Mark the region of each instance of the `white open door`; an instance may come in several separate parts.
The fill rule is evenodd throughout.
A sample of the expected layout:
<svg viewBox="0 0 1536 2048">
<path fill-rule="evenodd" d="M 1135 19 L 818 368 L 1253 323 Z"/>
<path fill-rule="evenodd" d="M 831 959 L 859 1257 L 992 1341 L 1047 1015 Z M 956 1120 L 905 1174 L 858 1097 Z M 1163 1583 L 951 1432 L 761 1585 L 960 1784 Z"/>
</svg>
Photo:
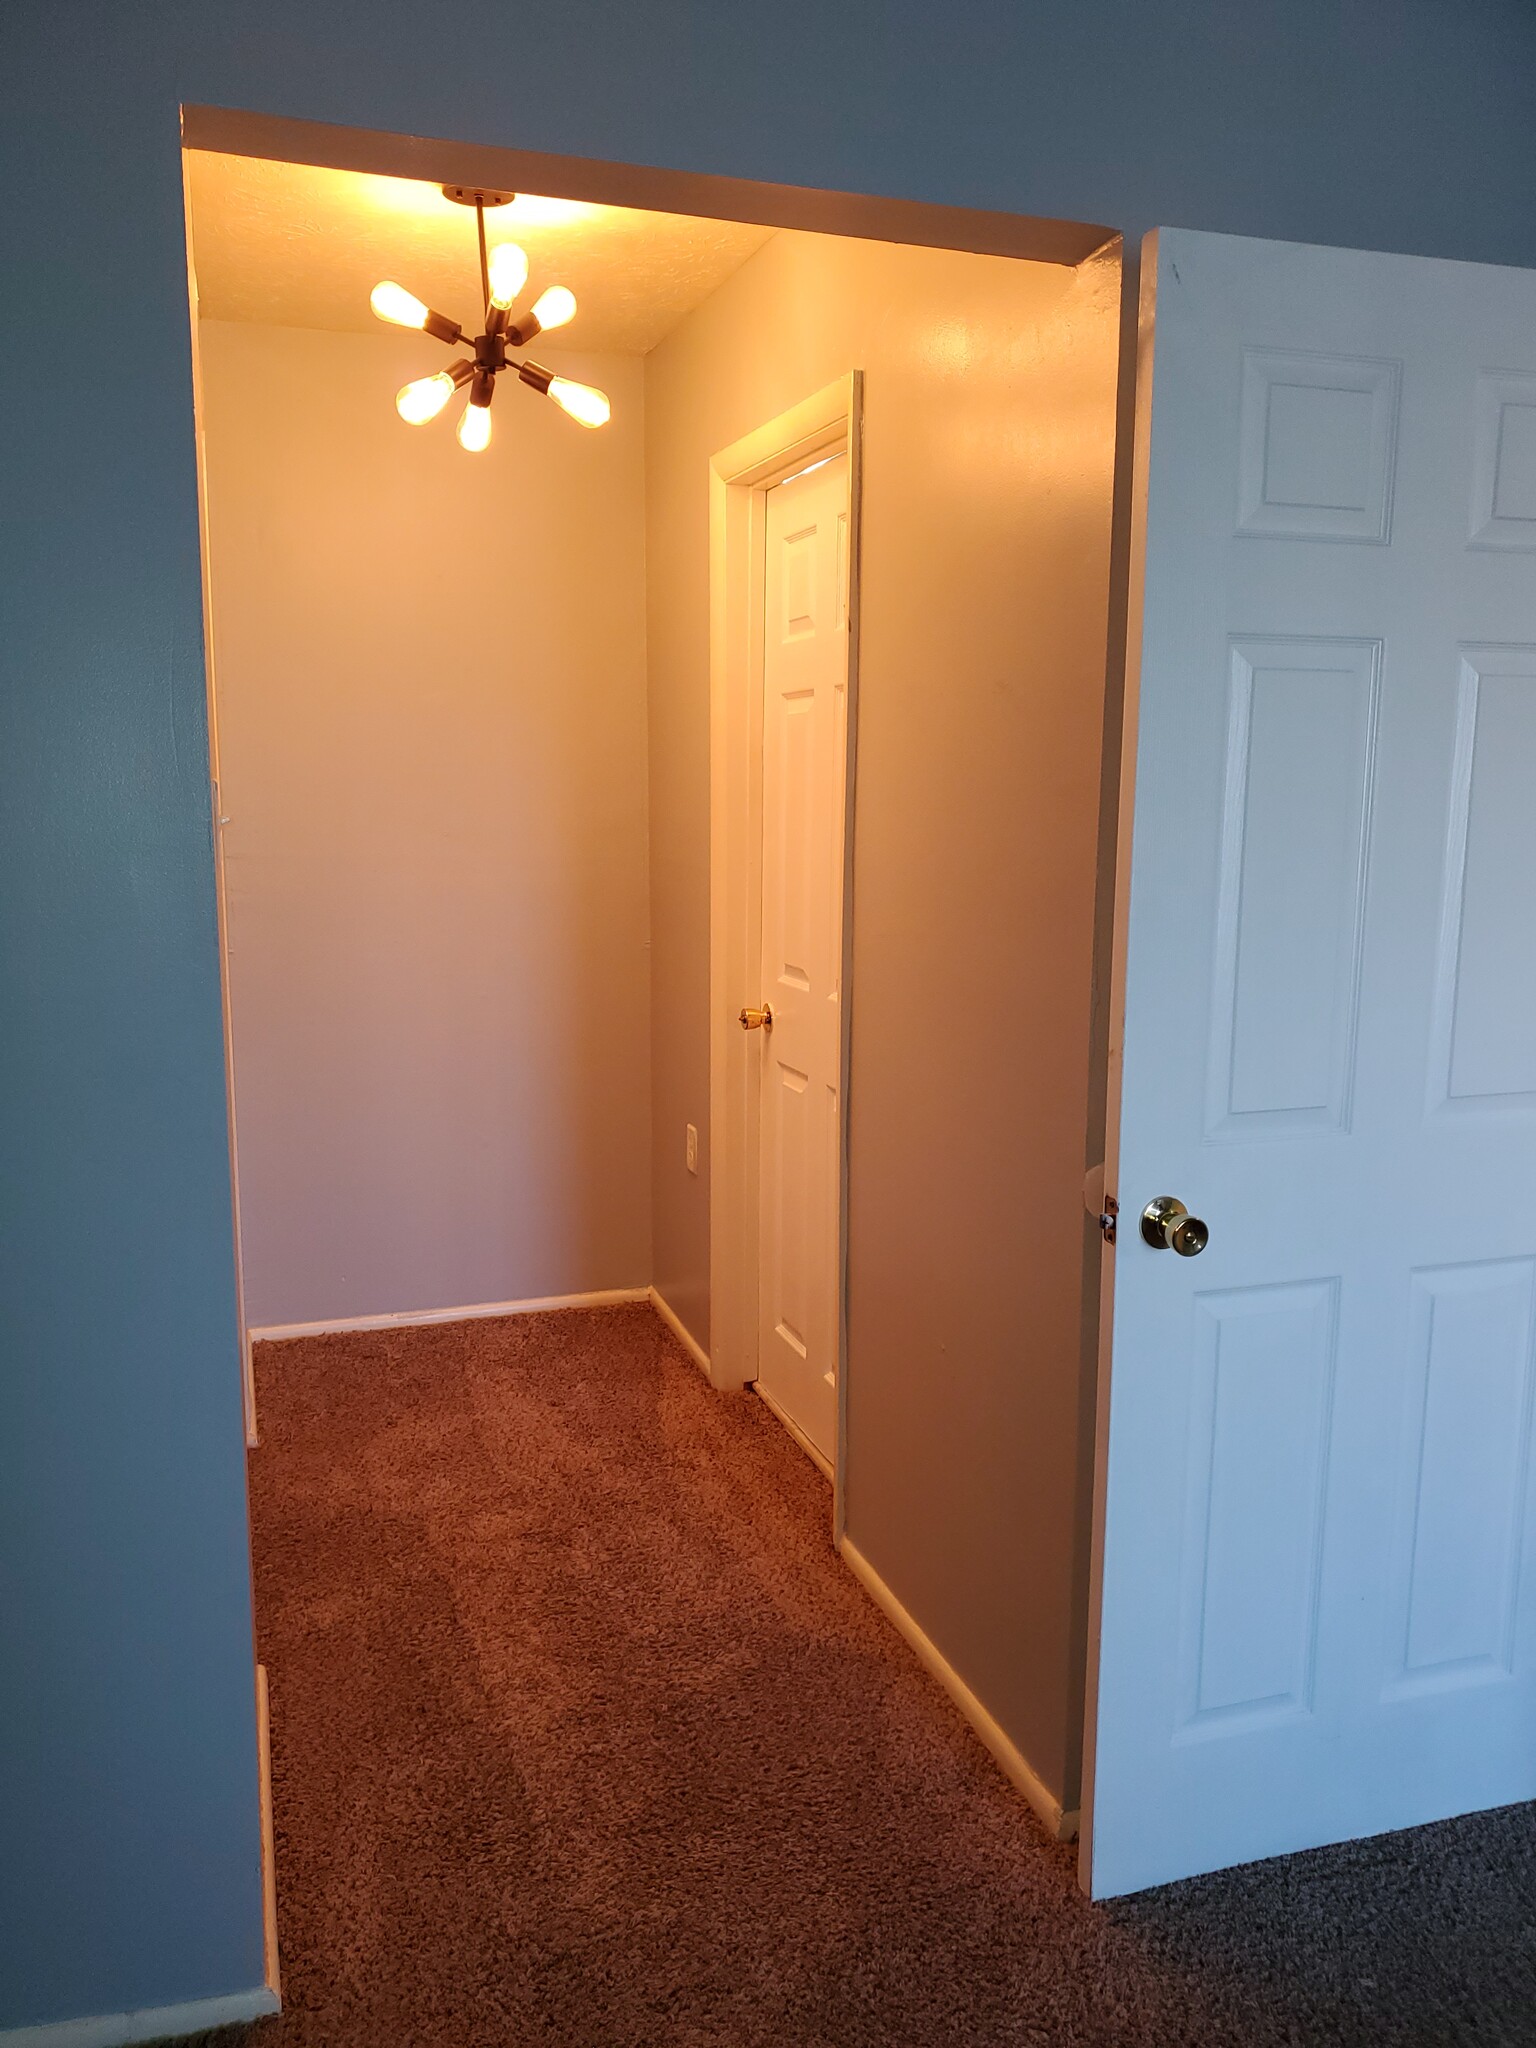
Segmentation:
<svg viewBox="0 0 1536 2048">
<path fill-rule="evenodd" d="M 1536 1796 L 1536 1530 L 1530 1470 L 1536 1282 L 1536 273 L 1163 230 L 1147 245 L 1126 769 L 1134 823 L 1122 833 L 1117 989 L 1124 1027 L 1110 1084 L 1119 1244 L 1106 1260 L 1111 1353 L 1101 1408 L 1085 1878 L 1099 1897 L 1271 1854 Z M 1150 1247 L 1139 1230 L 1145 1204 L 1178 1197 L 1210 1230 L 1198 1257 Z"/>
</svg>

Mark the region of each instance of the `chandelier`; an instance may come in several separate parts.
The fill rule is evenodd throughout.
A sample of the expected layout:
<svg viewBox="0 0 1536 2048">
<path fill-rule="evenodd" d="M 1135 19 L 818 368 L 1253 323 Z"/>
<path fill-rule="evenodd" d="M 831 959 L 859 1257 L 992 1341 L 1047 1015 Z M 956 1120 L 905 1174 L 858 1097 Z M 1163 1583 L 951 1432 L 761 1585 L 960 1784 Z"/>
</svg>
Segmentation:
<svg viewBox="0 0 1536 2048">
<path fill-rule="evenodd" d="M 487 250 L 485 210 L 510 203 L 515 195 L 475 187 L 443 186 L 444 197 L 476 210 L 485 330 L 473 339 L 474 356 L 460 356 L 447 369 L 405 384 L 396 395 L 396 408 L 404 421 L 419 426 L 438 416 L 458 388 L 468 385 L 467 402 L 457 428 L 458 443 L 469 452 L 484 452 L 491 440 L 491 404 L 499 374 L 512 370 L 523 384 L 555 401 L 571 418 L 590 428 L 602 427 L 610 417 L 609 399 L 600 390 L 563 377 L 528 359 L 514 360 L 509 351 L 522 352 L 539 333 L 565 326 L 576 314 L 576 299 L 567 287 L 552 284 L 514 321 L 511 314 L 527 282 L 529 266 L 525 251 L 507 241 Z M 420 330 L 451 347 L 469 339 L 459 324 L 430 308 L 398 283 L 380 282 L 371 293 L 372 312 L 388 323 Z"/>
</svg>

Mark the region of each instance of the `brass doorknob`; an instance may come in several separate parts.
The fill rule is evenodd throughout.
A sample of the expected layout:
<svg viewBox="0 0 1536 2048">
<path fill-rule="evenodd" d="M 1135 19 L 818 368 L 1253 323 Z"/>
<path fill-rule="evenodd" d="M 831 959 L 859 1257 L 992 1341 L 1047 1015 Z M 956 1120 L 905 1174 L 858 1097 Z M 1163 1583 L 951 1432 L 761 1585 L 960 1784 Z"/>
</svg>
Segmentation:
<svg viewBox="0 0 1536 2048">
<path fill-rule="evenodd" d="M 771 1030 L 773 1022 L 772 1008 L 765 1004 L 762 1008 L 744 1007 L 739 1013 L 739 1022 L 744 1030 L 766 1029 Z"/>
<path fill-rule="evenodd" d="M 1149 1203 L 1141 1215 L 1141 1233 L 1145 1242 L 1155 1250 L 1171 1249 L 1181 1257 L 1195 1257 L 1204 1250 L 1209 1240 L 1208 1227 L 1202 1220 L 1191 1215 L 1183 1203 L 1170 1196 L 1162 1196 Z"/>
</svg>

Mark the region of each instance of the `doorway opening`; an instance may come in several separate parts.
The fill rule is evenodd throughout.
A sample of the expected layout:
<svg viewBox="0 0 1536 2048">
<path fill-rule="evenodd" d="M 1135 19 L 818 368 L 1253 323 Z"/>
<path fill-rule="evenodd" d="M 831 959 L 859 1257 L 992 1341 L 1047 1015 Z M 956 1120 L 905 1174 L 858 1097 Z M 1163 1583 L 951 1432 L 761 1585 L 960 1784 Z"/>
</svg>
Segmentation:
<svg viewBox="0 0 1536 2048">
<path fill-rule="evenodd" d="M 650 1301 L 719 1390 L 753 1385 L 834 1480 L 834 1540 L 1057 1835 L 1073 1831 L 1080 1768 L 1095 1259 L 1080 1201 L 1090 1117 L 1095 903 L 1119 341 L 1119 245 L 1101 229 L 769 188 L 185 109 L 231 1088 L 248 1355 L 293 1336 Z M 514 192 L 500 227 L 581 309 L 546 351 L 554 373 L 609 394 L 612 422 L 594 434 L 514 387 L 497 398 L 491 446 L 466 454 L 445 417 L 403 426 L 390 399 L 443 362 L 429 334 L 379 328 L 368 295 L 390 277 L 467 326 L 476 287 L 473 224 L 446 184 Z M 1010 1197 L 1021 1176 L 1047 1195 L 1027 1229 Z"/>
</svg>

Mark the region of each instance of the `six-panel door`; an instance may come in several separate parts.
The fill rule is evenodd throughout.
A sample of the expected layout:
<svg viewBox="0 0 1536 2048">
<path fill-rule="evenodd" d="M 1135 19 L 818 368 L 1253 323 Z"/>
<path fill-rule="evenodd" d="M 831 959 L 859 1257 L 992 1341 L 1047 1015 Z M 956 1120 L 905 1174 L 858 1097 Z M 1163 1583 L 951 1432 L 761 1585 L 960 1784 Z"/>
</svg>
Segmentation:
<svg viewBox="0 0 1536 2048">
<path fill-rule="evenodd" d="M 1096 1895 L 1536 1794 L 1536 1569 L 1530 1462 L 1536 1296 L 1536 277 L 1529 273 L 1163 230 L 1151 249 L 1150 440 L 1141 448 L 1139 717 L 1126 920 L 1108 1448 L 1101 1493 L 1101 1581 L 1089 1866 Z M 1136 1214 L 1159 1194 L 1177 1195 L 1210 1226 L 1208 1250 L 1188 1261 L 1142 1243 Z"/>
<path fill-rule="evenodd" d="M 764 585 L 762 997 L 774 1014 L 762 1046 L 758 1383 L 829 1462 L 835 1447 L 840 1098 L 844 774 L 846 753 L 848 462 L 839 455 L 768 491 Z"/>
</svg>

